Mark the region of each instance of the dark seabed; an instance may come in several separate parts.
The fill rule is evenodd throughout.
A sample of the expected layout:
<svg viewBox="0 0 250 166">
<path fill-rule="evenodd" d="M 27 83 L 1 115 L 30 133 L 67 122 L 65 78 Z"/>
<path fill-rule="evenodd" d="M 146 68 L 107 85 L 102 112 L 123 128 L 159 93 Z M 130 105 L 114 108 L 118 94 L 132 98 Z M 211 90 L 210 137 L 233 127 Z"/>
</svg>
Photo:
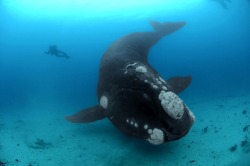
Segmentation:
<svg viewBox="0 0 250 166">
<path fill-rule="evenodd" d="M 249 166 L 250 160 L 250 36 L 250 3 L 246 0 L 237 0 L 225 1 L 227 7 L 223 7 L 220 2 L 208 0 L 201 1 L 197 0 L 169 2 L 157 1 L 141 1 L 144 5 L 140 5 L 140 1 L 124 3 L 95 1 L 89 1 L 84 5 L 76 0 L 71 2 L 54 0 L 58 5 L 53 0 L 38 4 L 32 1 L 24 0 L 17 1 L 7 0 L 1 0 L 0 6 L 0 166 L 74 166 L 78 165 L 95 166 L 181 166 L 185 165 L 196 166 Z M 192 75 L 193 79 L 192 83 L 180 96 L 196 117 L 196 122 L 187 135 L 179 140 L 156 146 L 151 145 L 145 141 L 127 137 L 116 129 L 107 119 L 87 124 L 73 124 L 66 121 L 64 117 L 97 103 L 96 89 L 97 85 L 100 60 L 107 47 L 117 39 L 132 32 L 153 30 L 147 20 L 149 18 L 162 22 L 169 21 L 186 21 L 187 25 L 173 34 L 167 36 L 149 50 L 149 63 L 158 70 L 164 79 L 174 76 Z M 45 53 L 52 44 L 57 45 L 59 49 L 66 53 L 70 58 L 52 56 Z"/>
</svg>

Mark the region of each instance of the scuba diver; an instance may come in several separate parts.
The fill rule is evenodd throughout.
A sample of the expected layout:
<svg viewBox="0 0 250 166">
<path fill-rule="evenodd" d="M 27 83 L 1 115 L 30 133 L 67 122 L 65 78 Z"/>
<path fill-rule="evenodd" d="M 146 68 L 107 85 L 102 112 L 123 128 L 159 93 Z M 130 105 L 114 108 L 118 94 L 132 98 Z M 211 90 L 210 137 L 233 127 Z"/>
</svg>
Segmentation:
<svg viewBox="0 0 250 166">
<path fill-rule="evenodd" d="M 64 52 L 60 50 L 58 50 L 56 45 L 50 45 L 49 48 L 50 49 L 46 52 L 45 53 L 50 55 L 54 55 L 58 57 L 62 57 L 69 58 L 69 56 Z"/>
</svg>

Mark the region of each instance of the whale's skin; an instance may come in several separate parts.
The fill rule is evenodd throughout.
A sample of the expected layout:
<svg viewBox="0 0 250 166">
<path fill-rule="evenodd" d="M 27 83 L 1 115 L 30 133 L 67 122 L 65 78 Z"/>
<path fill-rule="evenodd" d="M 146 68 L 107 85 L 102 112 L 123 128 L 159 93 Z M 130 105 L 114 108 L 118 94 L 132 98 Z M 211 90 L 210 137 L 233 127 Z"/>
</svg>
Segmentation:
<svg viewBox="0 0 250 166">
<path fill-rule="evenodd" d="M 177 95 L 189 85 L 192 79 L 192 76 L 178 77 L 173 77 L 165 81 L 160 75 L 148 62 L 148 53 L 151 47 L 159 41 L 162 37 L 179 29 L 185 25 L 185 22 L 171 22 L 161 23 L 149 20 L 155 31 L 151 32 L 138 32 L 132 33 L 121 38 L 116 41 L 108 47 L 102 58 L 99 71 L 99 77 L 97 91 L 97 96 L 99 101 L 98 105 L 85 109 L 74 115 L 66 117 L 67 120 L 76 123 L 87 123 L 102 119 L 107 117 L 120 131 L 128 135 L 144 139 L 148 141 L 154 145 L 158 145 L 169 141 L 176 140 L 187 134 L 194 122 L 195 118 L 193 114 Z"/>
</svg>

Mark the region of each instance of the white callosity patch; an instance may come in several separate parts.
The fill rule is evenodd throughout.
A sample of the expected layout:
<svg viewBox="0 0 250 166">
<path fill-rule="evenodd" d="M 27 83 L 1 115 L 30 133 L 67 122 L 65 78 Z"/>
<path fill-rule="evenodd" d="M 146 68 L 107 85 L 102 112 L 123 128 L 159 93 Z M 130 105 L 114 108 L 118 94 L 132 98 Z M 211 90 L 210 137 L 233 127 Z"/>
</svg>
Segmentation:
<svg viewBox="0 0 250 166">
<path fill-rule="evenodd" d="M 154 89 L 158 89 L 158 86 L 152 83 L 151 84 L 152 88 Z"/>
<path fill-rule="evenodd" d="M 163 91 L 164 90 L 167 90 L 167 87 L 166 86 L 162 86 Z"/>
<path fill-rule="evenodd" d="M 142 73 L 146 73 L 147 72 L 147 68 L 146 68 L 143 66 L 140 66 L 136 67 L 135 71 L 138 72 Z"/>
<path fill-rule="evenodd" d="M 133 67 L 138 63 L 133 63 L 132 65 L 131 63 L 129 64 L 125 67 L 127 69 L 129 67 Z"/>
<path fill-rule="evenodd" d="M 157 128 L 154 128 L 151 133 L 149 138 L 147 139 L 150 143 L 154 145 L 158 145 L 164 143 L 164 135 L 163 131 Z"/>
<path fill-rule="evenodd" d="M 153 132 L 153 130 L 152 129 L 148 129 L 148 134 L 150 134 L 150 136 Z"/>
<path fill-rule="evenodd" d="M 160 87 L 164 90 L 168 90 L 168 89 L 166 85 L 166 81 L 161 77 L 157 78 L 156 77 L 157 84 L 161 86 Z"/>
<path fill-rule="evenodd" d="M 168 89 L 166 83 L 161 77 L 157 77 L 157 78 L 153 76 L 152 76 L 150 81 L 146 80 L 144 80 L 145 83 L 149 83 L 153 89 L 158 90 L 160 88 L 167 91 Z"/>
<path fill-rule="evenodd" d="M 162 80 L 161 82 L 158 78 L 155 78 L 155 80 L 157 83 L 157 84 L 161 85 L 162 84 Z"/>
<path fill-rule="evenodd" d="M 105 109 L 107 109 L 108 105 L 108 98 L 106 96 L 102 96 L 100 100 L 100 105 Z"/>
<path fill-rule="evenodd" d="M 157 81 L 157 82 L 160 86 L 162 83 L 161 81 Z"/>
<path fill-rule="evenodd" d="M 148 129 L 148 125 L 146 124 L 143 126 L 146 131 Z"/>
<path fill-rule="evenodd" d="M 127 74 L 128 73 L 127 69 L 130 67 L 135 68 L 133 67 L 137 65 L 136 61 L 135 63 L 131 63 L 126 66 L 125 65 L 125 70 L 126 70 L 124 74 Z"/>
<path fill-rule="evenodd" d="M 140 125 L 136 122 L 134 121 L 136 120 L 131 120 L 127 118 L 126 121 L 127 123 L 136 128 L 140 127 L 138 126 Z"/>
<path fill-rule="evenodd" d="M 147 73 L 148 72 L 147 68 L 143 65 L 142 65 L 139 63 L 135 63 L 137 62 L 133 63 L 129 63 L 129 64 L 125 66 L 125 73 L 123 74 L 127 74 L 128 72 L 128 70 L 129 68 L 135 71 L 136 72 L 143 73 Z"/>
<path fill-rule="evenodd" d="M 159 77 L 159 80 L 164 83 L 166 84 L 166 81 L 161 77 Z"/>
<path fill-rule="evenodd" d="M 144 80 L 145 83 L 149 83 L 153 89 L 158 89 L 159 88 L 156 84 L 152 83 L 151 84 L 148 80 Z"/>
<path fill-rule="evenodd" d="M 182 101 L 177 95 L 172 92 L 167 92 L 162 90 L 159 95 L 159 100 L 161 100 L 161 104 L 166 113 L 170 116 L 175 119 L 181 119 L 184 113 L 184 106 Z"/>
<path fill-rule="evenodd" d="M 192 119 L 194 123 L 195 121 L 195 116 L 193 112 L 186 106 L 186 107 L 188 110 L 189 115 Z"/>
</svg>

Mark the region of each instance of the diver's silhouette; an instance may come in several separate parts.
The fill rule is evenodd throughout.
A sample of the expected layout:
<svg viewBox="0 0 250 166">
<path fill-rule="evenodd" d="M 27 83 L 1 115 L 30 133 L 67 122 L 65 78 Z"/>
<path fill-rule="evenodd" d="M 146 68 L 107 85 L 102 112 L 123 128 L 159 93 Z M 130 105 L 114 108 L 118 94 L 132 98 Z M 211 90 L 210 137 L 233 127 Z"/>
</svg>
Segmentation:
<svg viewBox="0 0 250 166">
<path fill-rule="evenodd" d="M 46 52 L 45 53 L 50 55 L 54 55 L 58 57 L 62 57 L 69 58 L 69 56 L 64 52 L 60 50 L 58 50 L 56 45 L 50 45 L 49 48 L 50 49 Z"/>
<path fill-rule="evenodd" d="M 212 0 L 210 1 L 218 2 L 224 9 L 228 9 L 227 2 L 231 2 L 231 0 Z"/>
</svg>

